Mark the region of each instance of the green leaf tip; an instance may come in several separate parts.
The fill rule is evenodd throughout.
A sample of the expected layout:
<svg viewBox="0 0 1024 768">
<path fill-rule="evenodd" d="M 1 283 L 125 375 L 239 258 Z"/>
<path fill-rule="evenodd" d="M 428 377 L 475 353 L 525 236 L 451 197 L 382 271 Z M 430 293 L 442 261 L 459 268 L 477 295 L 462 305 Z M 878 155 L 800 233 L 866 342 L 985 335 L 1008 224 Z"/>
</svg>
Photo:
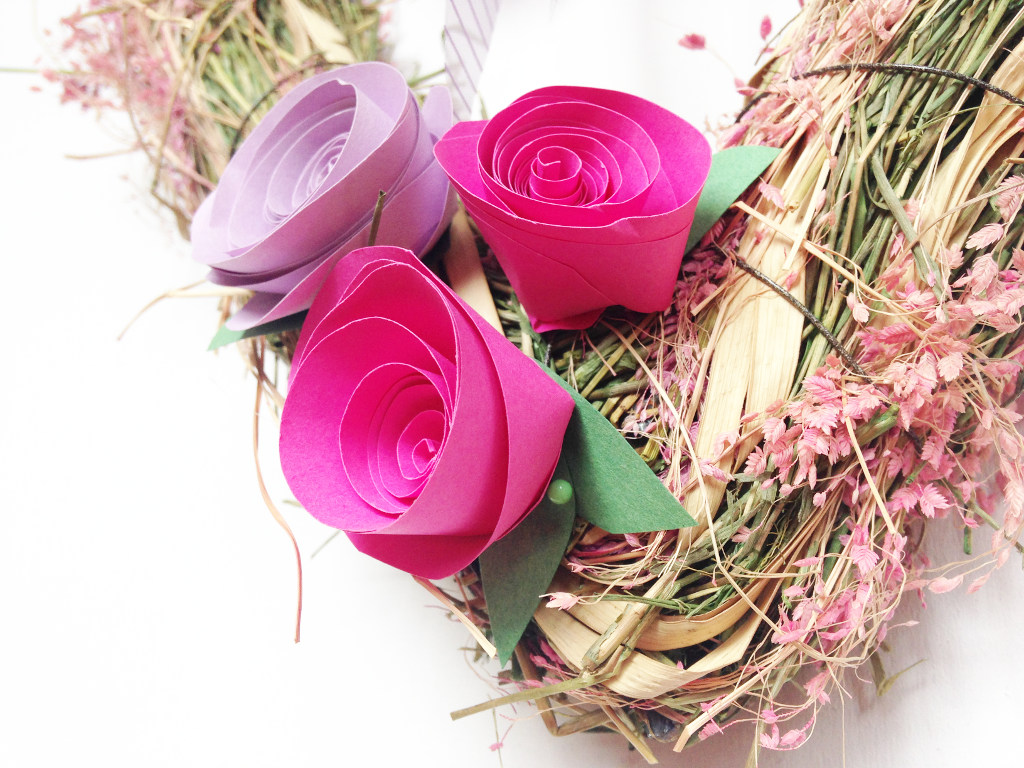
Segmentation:
<svg viewBox="0 0 1024 768">
<path fill-rule="evenodd" d="M 714 153 L 708 178 L 701 193 L 686 244 L 686 252 L 691 251 L 725 212 L 768 167 L 781 152 L 778 148 L 759 146 L 737 146 Z"/>
<path fill-rule="evenodd" d="M 208 346 L 208 352 L 245 339 L 271 334 L 300 329 L 307 313 L 303 311 L 247 329 L 240 331 L 230 330 L 224 324 L 220 327 Z"/>
</svg>

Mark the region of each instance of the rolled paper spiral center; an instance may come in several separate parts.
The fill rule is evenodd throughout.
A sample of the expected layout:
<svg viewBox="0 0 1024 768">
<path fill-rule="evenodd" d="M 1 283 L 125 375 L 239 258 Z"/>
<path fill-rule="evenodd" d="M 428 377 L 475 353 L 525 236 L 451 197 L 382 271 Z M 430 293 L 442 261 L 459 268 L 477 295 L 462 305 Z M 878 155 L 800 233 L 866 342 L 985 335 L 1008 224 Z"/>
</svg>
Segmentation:
<svg viewBox="0 0 1024 768">
<path fill-rule="evenodd" d="M 348 137 L 347 133 L 339 136 L 319 150 L 309 163 L 309 170 L 306 180 L 305 188 L 297 187 L 295 197 L 296 201 L 296 207 L 313 195 L 327 179 L 340 158 Z"/>
<path fill-rule="evenodd" d="M 268 221 L 278 223 L 291 215 L 319 191 L 335 167 L 345 148 L 353 122 L 354 107 L 347 105 L 337 111 L 326 114 L 317 113 L 293 127 L 280 141 L 279 154 L 269 153 L 266 162 L 273 165 L 266 193 L 265 216 Z"/>
<path fill-rule="evenodd" d="M 353 489 L 368 504 L 386 514 L 401 514 L 420 492 L 429 478 L 448 431 L 448 412 L 438 387 L 443 385 L 437 375 L 400 363 L 382 365 L 370 372 L 356 388 L 345 410 L 339 429 L 342 464 Z"/>
<path fill-rule="evenodd" d="M 414 448 L 413 457 L 414 466 L 416 470 L 422 473 L 427 472 L 432 465 L 436 456 L 439 446 L 437 442 L 429 439 L 425 439 L 418 442 Z"/>
<path fill-rule="evenodd" d="M 545 146 L 538 151 L 532 163 L 529 184 L 531 196 L 538 198 L 552 200 L 561 200 L 573 197 L 578 193 L 583 164 L 580 156 L 568 148 L 557 146 Z"/>
<path fill-rule="evenodd" d="M 434 410 L 422 412 L 412 417 L 402 434 L 396 446 L 398 463 L 404 477 L 411 480 L 421 478 L 431 470 L 444 439 L 446 426 L 444 413 Z"/>
</svg>

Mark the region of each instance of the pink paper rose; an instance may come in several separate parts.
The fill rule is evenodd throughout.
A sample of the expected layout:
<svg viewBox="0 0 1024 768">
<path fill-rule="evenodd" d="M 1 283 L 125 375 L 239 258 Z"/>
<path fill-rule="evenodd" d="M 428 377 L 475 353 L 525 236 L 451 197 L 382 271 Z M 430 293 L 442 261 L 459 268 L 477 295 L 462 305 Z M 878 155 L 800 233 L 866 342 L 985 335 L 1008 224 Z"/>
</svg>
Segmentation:
<svg viewBox="0 0 1024 768">
<path fill-rule="evenodd" d="M 677 116 L 641 98 L 619 92 L 590 88 L 562 86 L 545 88 L 527 94 L 488 121 L 457 123 L 436 145 L 435 154 L 461 195 L 463 203 L 494 251 L 536 329 L 583 328 L 593 324 L 603 309 L 614 304 L 644 312 L 663 310 L 670 304 L 699 194 L 710 169 L 711 148 L 699 131 Z"/>
<path fill-rule="evenodd" d="M 230 328 L 240 330 L 305 310 L 332 266 L 352 249 L 366 245 L 379 190 L 386 193 L 377 242 L 403 246 L 420 255 L 434 243 L 447 226 L 454 208 L 446 176 L 433 159 L 433 144 L 452 123 L 451 99 L 445 88 L 432 89 L 421 110 L 401 74 L 388 64 L 373 62 L 352 65 L 316 75 L 295 87 L 263 118 L 230 161 L 217 187 L 196 212 L 191 231 L 194 258 L 211 267 L 210 282 L 253 290 L 256 295 L 227 323 Z"/>
<path fill-rule="evenodd" d="M 543 496 L 557 461 L 574 402 L 544 371 L 489 325 L 406 250 L 386 245 L 352 251 L 327 277 L 307 317 L 296 349 L 281 423 L 280 454 L 285 476 L 298 501 L 318 520 L 346 531 L 358 549 L 398 568 L 429 579 L 447 576 L 468 565 L 489 545 L 518 524 Z"/>
</svg>

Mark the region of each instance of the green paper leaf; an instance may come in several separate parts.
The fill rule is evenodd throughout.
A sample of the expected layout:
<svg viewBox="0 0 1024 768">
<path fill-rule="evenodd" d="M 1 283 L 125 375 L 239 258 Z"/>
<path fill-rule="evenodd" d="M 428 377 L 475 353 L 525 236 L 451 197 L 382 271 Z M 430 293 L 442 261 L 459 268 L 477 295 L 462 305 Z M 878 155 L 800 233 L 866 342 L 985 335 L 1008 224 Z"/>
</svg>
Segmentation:
<svg viewBox="0 0 1024 768">
<path fill-rule="evenodd" d="M 576 496 L 576 511 L 579 516 L 611 533 L 619 534 L 669 530 L 694 526 L 696 522 L 615 427 L 584 398 L 551 370 L 544 368 L 575 399 L 576 406 L 563 439 L 562 458 L 568 469 Z"/>
<path fill-rule="evenodd" d="M 686 252 L 690 251 L 711 228 L 725 212 L 766 169 L 782 150 L 776 148 L 760 146 L 737 146 L 714 153 L 708 178 L 700 196 L 686 246 Z"/>
<path fill-rule="evenodd" d="M 547 591 L 568 545 L 575 517 L 575 496 L 560 504 L 553 502 L 547 493 L 536 508 L 517 526 L 504 537 L 490 546 L 480 557 L 481 575 L 494 642 L 503 665 L 508 661 L 541 600 L 540 595 Z M 559 461 L 551 482 L 571 480 L 564 463 Z"/>
<path fill-rule="evenodd" d="M 303 311 L 241 331 L 232 331 L 222 324 L 208 346 L 209 351 L 249 338 L 287 331 L 300 329 L 307 313 Z"/>
</svg>

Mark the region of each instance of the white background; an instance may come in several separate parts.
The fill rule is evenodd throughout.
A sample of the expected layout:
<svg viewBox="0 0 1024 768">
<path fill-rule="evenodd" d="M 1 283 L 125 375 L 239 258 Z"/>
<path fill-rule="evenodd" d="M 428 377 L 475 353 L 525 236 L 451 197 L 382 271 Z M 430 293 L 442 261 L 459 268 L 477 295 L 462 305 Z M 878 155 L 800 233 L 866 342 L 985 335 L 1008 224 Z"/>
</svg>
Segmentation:
<svg viewBox="0 0 1024 768">
<path fill-rule="evenodd" d="M 312 560 L 308 558 L 328 533 L 295 507 L 283 506 L 306 556 L 303 640 L 292 643 L 296 585 L 291 545 L 263 507 L 255 483 L 250 436 L 253 387 L 234 351 L 205 352 L 217 320 L 211 300 L 178 300 L 158 304 L 117 341 L 117 335 L 139 308 L 161 292 L 202 278 L 183 241 L 148 199 L 138 159 L 69 160 L 64 155 L 102 153 L 122 147 L 117 134 L 74 107 L 59 107 L 56 92 L 28 74 L 1 74 L 0 79 L 0 215 L 3 261 L 0 500 L 0 766 L 213 766 L 635 766 L 643 763 L 611 735 L 552 739 L 527 706 L 452 723 L 447 713 L 490 697 L 488 674 L 463 651 L 472 641 L 410 578 L 357 554 L 342 536 Z M 763 756 L 764 766 L 1011 766 L 1022 765 L 1019 742 L 1024 576 L 1015 557 L 980 594 L 932 596 L 925 612 L 909 597 L 902 617 L 922 624 L 892 633 L 890 671 L 924 660 L 880 700 L 869 685 L 848 679 L 849 696 L 822 714 L 811 742 L 797 752 Z M 509 0 L 495 40 L 484 99 L 491 113 L 532 87 L 564 81 L 630 90 L 674 108 L 699 126 L 736 107 L 730 71 L 710 54 L 682 50 L 675 40 L 698 31 L 744 76 L 754 69 L 760 18 L 768 12 L 779 29 L 797 0 L 757 2 Z M 50 42 L 39 34 L 75 6 L 66 0 L 6 0 L 0 34 L 0 66 L 34 66 Z M 745 758 L 750 734 L 736 729 L 678 757 L 662 749 L 667 766 L 740 766 Z M 401 0 L 414 22 L 394 35 L 432 49 L 441 23 L 438 0 Z M 276 500 L 289 497 L 275 470 L 275 434 L 268 428 L 261 457 Z"/>
</svg>

